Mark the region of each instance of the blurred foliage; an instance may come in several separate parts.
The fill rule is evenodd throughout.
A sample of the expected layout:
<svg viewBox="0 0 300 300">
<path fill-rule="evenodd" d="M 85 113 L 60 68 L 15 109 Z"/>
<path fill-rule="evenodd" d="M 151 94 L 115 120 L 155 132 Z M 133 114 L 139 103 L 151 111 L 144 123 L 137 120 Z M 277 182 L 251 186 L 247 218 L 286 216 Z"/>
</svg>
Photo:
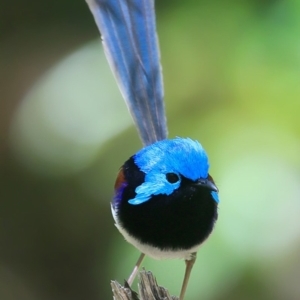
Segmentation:
<svg viewBox="0 0 300 300">
<path fill-rule="evenodd" d="M 114 179 L 120 165 L 142 146 L 104 58 L 96 26 L 84 1 L 0 1 L 0 106 L 0 222 L 0 299 L 8 300 L 63 299 L 111 299 L 109 279 L 122 280 L 128 276 L 139 253 L 126 243 L 114 227 L 109 205 L 113 192 Z M 300 200 L 300 118 L 300 2 L 296 0 L 276 1 L 234 1 L 156 0 L 158 28 L 164 74 L 167 113 L 170 136 L 187 136 L 200 140 L 209 154 L 212 174 L 220 189 L 220 215 L 214 234 L 200 250 L 188 290 L 187 299 L 300 299 L 300 258 Z M 172 294 L 179 294 L 185 264 L 181 261 L 154 261 L 146 258 L 144 266 L 154 272 L 160 284 L 168 288 Z"/>
</svg>

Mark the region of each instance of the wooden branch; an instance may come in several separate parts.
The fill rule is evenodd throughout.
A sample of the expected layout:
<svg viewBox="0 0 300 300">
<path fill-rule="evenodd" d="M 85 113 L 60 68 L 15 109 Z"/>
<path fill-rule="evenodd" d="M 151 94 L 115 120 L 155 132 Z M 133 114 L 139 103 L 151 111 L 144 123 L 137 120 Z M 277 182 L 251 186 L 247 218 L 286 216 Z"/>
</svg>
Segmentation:
<svg viewBox="0 0 300 300">
<path fill-rule="evenodd" d="M 155 278 L 151 272 L 144 269 L 139 272 L 139 280 L 138 284 L 139 294 L 131 289 L 126 281 L 125 282 L 124 286 L 122 286 L 116 281 L 111 281 L 111 285 L 113 294 L 113 299 L 116 300 L 178 300 L 178 297 L 174 296 L 170 296 L 168 290 L 163 287 L 158 286 Z"/>
</svg>

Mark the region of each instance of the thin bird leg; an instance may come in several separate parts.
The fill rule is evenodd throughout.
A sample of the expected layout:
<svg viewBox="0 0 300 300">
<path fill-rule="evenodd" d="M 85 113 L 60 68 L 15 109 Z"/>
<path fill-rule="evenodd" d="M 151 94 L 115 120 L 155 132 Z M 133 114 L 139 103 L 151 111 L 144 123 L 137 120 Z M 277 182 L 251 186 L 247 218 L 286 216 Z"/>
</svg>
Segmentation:
<svg viewBox="0 0 300 300">
<path fill-rule="evenodd" d="M 197 257 L 197 253 L 196 252 L 191 254 L 191 258 L 189 260 L 185 260 L 186 266 L 184 278 L 182 285 L 181 291 L 180 294 L 179 300 L 183 300 L 184 298 L 185 293 L 187 288 L 188 283 L 192 268 L 195 262 Z"/>
<path fill-rule="evenodd" d="M 140 266 L 145 256 L 145 254 L 143 253 L 141 253 L 133 270 L 127 281 L 129 285 L 130 286 L 131 286 L 138 272 Z"/>
</svg>

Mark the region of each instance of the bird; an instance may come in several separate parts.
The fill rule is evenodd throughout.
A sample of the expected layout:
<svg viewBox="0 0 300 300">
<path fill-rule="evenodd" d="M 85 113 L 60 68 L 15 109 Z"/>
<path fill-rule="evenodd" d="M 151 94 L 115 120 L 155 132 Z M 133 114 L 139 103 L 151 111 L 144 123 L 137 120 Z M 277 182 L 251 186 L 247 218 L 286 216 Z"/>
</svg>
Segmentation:
<svg viewBox="0 0 300 300">
<path fill-rule="evenodd" d="M 162 73 L 156 28 L 154 0 L 86 0 L 100 32 L 106 57 L 125 101 L 132 116 L 142 142 L 143 147 L 128 159 L 121 167 L 116 178 L 111 206 L 112 215 L 116 226 L 125 239 L 141 252 L 139 257 L 127 281 L 131 287 L 145 255 L 157 259 L 164 259 L 173 258 L 184 259 L 186 264 L 185 272 L 179 299 L 184 299 L 192 268 L 196 260 L 198 249 L 209 236 L 213 230 L 218 217 L 219 191 L 212 177 L 209 173 L 209 163 L 207 153 L 198 141 L 188 138 L 178 137 L 168 140 L 168 134 L 164 102 L 164 95 Z"/>
<path fill-rule="evenodd" d="M 144 148 L 128 159 L 121 168 L 117 177 L 115 185 L 115 194 L 111 206 L 115 224 L 125 239 L 143 253 L 155 259 L 181 258 L 186 260 L 188 268 L 194 261 L 196 252 L 212 231 L 218 215 L 218 190 L 212 178 L 208 172 L 209 167 L 207 155 L 199 142 L 186 138 L 177 138 L 170 140 L 162 140 Z M 127 281 L 131 284 L 135 274 Z"/>
</svg>

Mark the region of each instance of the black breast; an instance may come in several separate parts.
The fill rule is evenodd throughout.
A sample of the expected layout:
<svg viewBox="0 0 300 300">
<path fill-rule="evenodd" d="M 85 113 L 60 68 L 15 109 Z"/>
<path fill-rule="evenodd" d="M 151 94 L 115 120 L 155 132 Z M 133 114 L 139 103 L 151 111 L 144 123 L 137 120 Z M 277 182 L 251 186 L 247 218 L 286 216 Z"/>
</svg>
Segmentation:
<svg viewBox="0 0 300 300">
<path fill-rule="evenodd" d="M 114 203 L 118 208 L 118 216 L 120 224 L 128 233 L 143 243 L 152 245 L 162 249 L 188 249 L 201 243 L 208 237 L 212 230 L 217 217 L 217 204 L 213 199 L 208 189 L 194 186 L 190 180 L 182 178 L 181 186 L 170 195 L 157 195 L 142 204 L 136 205 L 129 204 L 127 200 L 135 198 L 135 188 L 144 182 L 145 175 L 134 163 L 132 158 L 123 165 L 124 179 L 127 184 L 120 195 L 121 199 L 116 199 Z"/>
</svg>

